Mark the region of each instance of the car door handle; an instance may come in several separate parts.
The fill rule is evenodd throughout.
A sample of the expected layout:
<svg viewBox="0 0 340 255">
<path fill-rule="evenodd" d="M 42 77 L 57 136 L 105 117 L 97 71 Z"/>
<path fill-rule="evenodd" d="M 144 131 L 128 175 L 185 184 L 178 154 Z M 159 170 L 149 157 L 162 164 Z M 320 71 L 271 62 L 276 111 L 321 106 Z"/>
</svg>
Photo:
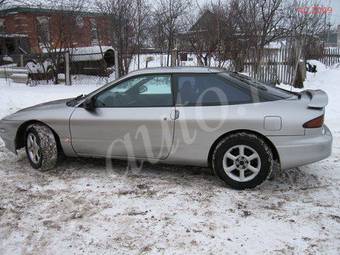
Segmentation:
<svg viewBox="0 0 340 255">
<path fill-rule="evenodd" d="M 178 119 L 180 114 L 181 113 L 177 110 L 172 110 L 170 116 L 171 119 L 174 120 Z"/>
</svg>

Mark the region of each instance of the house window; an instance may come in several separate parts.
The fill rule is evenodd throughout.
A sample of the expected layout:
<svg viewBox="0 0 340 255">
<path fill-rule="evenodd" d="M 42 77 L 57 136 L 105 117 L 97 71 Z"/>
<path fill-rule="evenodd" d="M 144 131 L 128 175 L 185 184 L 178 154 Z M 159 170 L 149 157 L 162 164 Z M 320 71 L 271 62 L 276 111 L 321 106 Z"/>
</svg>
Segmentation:
<svg viewBox="0 0 340 255">
<path fill-rule="evenodd" d="M 4 19 L 0 19 L 0 33 L 5 33 L 5 20 Z"/>
<path fill-rule="evenodd" d="M 92 44 L 93 45 L 98 45 L 99 43 L 98 36 L 97 25 L 96 20 L 92 18 L 93 19 L 90 19 L 91 38 Z"/>
<path fill-rule="evenodd" d="M 40 45 L 47 46 L 50 42 L 50 29 L 49 18 L 47 17 L 37 17 L 37 31 L 39 43 Z"/>
</svg>

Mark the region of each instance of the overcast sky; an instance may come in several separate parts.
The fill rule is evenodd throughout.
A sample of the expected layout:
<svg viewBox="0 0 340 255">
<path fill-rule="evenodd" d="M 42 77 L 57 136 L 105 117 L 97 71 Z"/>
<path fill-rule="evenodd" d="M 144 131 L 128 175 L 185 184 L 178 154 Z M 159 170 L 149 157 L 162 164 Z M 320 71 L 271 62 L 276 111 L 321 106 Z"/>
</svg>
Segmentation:
<svg viewBox="0 0 340 255">
<path fill-rule="evenodd" d="M 332 7 L 333 9 L 333 13 L 331 15 L 331 20 L 333 24 L 339 25 L 340 23 L 340 0 L 324 0 L 325 3 L 324 4 Z"/>
</svg>

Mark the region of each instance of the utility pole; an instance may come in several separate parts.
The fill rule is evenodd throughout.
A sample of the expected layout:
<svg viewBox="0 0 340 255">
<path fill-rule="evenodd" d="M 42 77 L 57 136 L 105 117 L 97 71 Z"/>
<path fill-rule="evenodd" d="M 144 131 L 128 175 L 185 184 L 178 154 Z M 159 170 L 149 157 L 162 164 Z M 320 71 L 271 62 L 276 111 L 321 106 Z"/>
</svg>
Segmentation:
<svg viewBox="0 0 340 255">
<path fill-rule="evenodd" d="M 329 21 L 327 25 L 328 27 L 327 41 L 329 44 L 330 41 L 330 34 L 331 24 Z"/>
</svg>

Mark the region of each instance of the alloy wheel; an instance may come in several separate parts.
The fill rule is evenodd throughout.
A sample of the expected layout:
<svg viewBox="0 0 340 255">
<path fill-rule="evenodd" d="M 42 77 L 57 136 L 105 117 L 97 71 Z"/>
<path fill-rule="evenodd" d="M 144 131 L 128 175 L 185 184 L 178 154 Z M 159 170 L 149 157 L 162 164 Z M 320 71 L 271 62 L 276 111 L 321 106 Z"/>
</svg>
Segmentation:
<svg viewBox="0 0 340 255">
<path fill-rule="evenodd" d="M 38 164 L 41 158 L 41 154 L 40 147 L 37 141 L 37 137 L 32 133 L 29 133 L 27 137 L 27 146 L 28 154 L 30 158 L 33 163 Z"/>
<path fill-rule="evenodd" d="M 247 182 L 255 178 L 260 171 L 261 167 L 261 160 L 259 154 L 254 149 L 249 146 L 245 145 L 237 145 L 230 148 L 225 154 L 223 158 L 223 168 L 226 174 L 232 179 L 239 182 Z"/>
</svg>

